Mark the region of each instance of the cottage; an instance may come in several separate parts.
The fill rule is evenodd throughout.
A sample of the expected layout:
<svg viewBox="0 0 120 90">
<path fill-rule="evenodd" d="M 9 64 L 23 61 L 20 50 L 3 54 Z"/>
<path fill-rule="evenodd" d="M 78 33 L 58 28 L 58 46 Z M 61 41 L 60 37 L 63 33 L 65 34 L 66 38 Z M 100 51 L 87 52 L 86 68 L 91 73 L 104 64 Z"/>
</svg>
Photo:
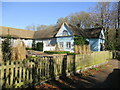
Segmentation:
<svg viewBox="0 0 120 90">
<path fill-rule="evenodd" d="M 63 23 L 59 28 L 53 27 L 52 27 L 48 29 L 36 31 L 25 30 L 23 29 L 18 29 L 14 28 L 6 27 L 1 26 L 0 29 L 0 42 L 5 38 L 2 38 L 9 34 L 10 36 L 11 34 L 12 40 L 10 40 L 14 43 L 17 39 L 19 39 L 23 40 L 27 48 L 28 47 L 32 47 L 32 43 L 34 39 L 36 43 L 41 42 L 43 46 L 42 51 L 46 51 L 55 50 L 56 46 L 60 49 L 59 50 L 63 51 L 67 51 L 74 52 L 74 37 L 79 36 L 85 37 L 88 39 L 85 39 L 89 42 L 91 51 L 102 51 L 104 49 L 104 45 L 105 39 L 103 28 L 100 27 L 96 28 L 84 29 L 80 29 L 75 26 L 71 25 L 72 24 Z"/>
</svg>

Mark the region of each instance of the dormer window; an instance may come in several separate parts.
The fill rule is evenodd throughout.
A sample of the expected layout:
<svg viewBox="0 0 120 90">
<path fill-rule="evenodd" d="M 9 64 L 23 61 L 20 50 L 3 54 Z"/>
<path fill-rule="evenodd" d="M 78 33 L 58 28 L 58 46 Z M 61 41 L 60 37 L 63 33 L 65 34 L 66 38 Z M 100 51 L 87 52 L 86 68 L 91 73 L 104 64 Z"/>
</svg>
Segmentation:
<svg viewBox="0 0 120 90">
<path fill-rule="evenodd" d="M 67 36 L 68 34 L 68 33 L 65 29 L 63 32 L 63 36 Z"/>
</svg>

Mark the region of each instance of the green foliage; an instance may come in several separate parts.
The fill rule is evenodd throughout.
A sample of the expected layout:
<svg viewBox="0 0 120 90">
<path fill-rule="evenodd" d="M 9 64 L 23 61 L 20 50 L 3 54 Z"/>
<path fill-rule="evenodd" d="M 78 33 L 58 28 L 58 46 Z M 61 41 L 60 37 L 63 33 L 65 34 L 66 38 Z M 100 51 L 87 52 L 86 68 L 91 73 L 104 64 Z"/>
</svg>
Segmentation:
<svg viewBox="0 0 120 90">
<path fill-rule="evenodd" d="M 11 36 L 9 34 L 8 37 L 7 35 L 5 39 L 2 43 L 2 51 L 4 63 L 5 62 L 9 60 L 11 60 L 11 49 L 12 51 L 11 42 Z"/>
<path fill-rule="evenodd" d="M 108 50 L 115 50 L 116 49 L 115 44 L 116 43 L 109 43 L 108 48 Z"/>
<path fill-rule="evenodd" d="M 34 50 L 43 51 L 43 43 L 38 42 L 36 45 L 36 49 Z"/>
<path fill-rule="evenodd" d="M 67 53 L 67 55 L 76 55 L 76 53 Z"/>
<path fill-rule="evenodd" d="M 33 48 L 26 48 L 26 50 L 33 50 Z"/>
<path fill-rule="evenodd" d="M 97 71 L 99 70 L 97 67 L 95 68 L 91 68 Z"/>
<path fill-rule="evenodd" d="M 120 50 L 120 38 L 119 40 L 120 36 L 120 30 L 118 30 L 117 34 L 118 36 L 116 38 L 116 29 L 114 28 L 110 28 L 106 31 L 108 32 L 105 32 L 105 46 L 106 50 Z"/>
<path fill-rule="evenodd" d="M 88 46 L 89 42 L 87 41 L 86 40 L 84 37 L 75 37 L 74 40 L 74 44 L 77 45 L 83 45 L 87 44 Z"/>
<path fill-rule="evenodd" d="M 44 51 L 44 53 L 51 54 L 67 54 L 71 52 L 67 51 Z"/>
<path fill-rule="evenodd" d="M 32 49 L 35 50 L 36 48 L 35 40 L 33 40 L 32 45 Z"/>
</svg>

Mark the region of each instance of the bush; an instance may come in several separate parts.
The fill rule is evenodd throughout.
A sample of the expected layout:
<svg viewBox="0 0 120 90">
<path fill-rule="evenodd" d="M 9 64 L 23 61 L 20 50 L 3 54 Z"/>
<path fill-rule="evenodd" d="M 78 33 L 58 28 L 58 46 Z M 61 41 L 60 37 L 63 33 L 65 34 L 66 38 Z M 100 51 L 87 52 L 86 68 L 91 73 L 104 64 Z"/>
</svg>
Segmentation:
<svg viewBox="0 0 120 90">
<path fill-rule="evenodd" d="M 36 49 L 35 50 L 39 51 L 43 51 L 43 43 L 38 42 L 36 45 Z"/>
<path fill-rule="evenodd" d="M 26 50 L 34 50 L 31 48 L 26 48 Z"/>
<path fill-rule="evenodd" d="M 44 51 L 44 53 L 51 54 L 67 54 L 71 52 L 67 51 Z"/>
<path fill-rule="evenodd" d="M 11 42 L 11 36 L 7 35 L 9 36 L 6 36 L 5 40 L 2 42 L 2 50 L 3 58 L 4 62 L 5 62 L 9 60 L 11 60 L 11 54 L 12 56 L 11 49 L 12 51 Z"/>
<path fill-rule="evenodd" d="M 32 49 L 35 50 L 36 49 L 36 45 L 35 40 L 33 40 L 32 45 Z"/>
<path fill-rule="evenodd" d="M 75 37 L 74 40 L 74 44 L 77 45 L 88 45 L 89 43 L 86 39 L 86 38 L 78 36 L 79 37 Z"/>
<path fill-rule="evenodd" d="M 67 55 L 76 55 L 76 53 L 67 53 Z"/>
</svg>

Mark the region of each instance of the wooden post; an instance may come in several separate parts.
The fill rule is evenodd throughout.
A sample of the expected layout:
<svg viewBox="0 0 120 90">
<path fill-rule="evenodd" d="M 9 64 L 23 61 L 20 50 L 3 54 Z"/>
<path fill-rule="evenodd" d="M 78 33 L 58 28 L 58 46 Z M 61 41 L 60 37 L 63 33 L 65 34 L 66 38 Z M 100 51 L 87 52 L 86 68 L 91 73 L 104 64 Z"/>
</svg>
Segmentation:
<svg viewBox="0 0 120 90">
<path fill-rule="evenodd" d="M 23 83 L 25 80 L 25 73 L 26 69 L 23 67 Z"/>
<path fill-rule="evenodd" d="M 21 79 L 22 69 L 21 64 L 22 62 L 20 60 L 19 67 L 19 83 L 21 83 Z"/>
<path fill-rule="evenodd" d="M 6 67 L 6 85 L 9 85 L 8 77 L 9 75 L 9 67 L 8 69 L 9 62 L 7 62 Z"/>
<path fill-rule="evenodd" d="M 32 78 L 32 70 L 31 70 L 30 75 L 30 80 L 31 84 L 33 79 Z M 30 65 L 30 68 L 32 69 L 32 65 Z"/>
<path fill-rule="evenodd" d="M 78 53 L 77 46 L 76 44 L 74 47 L 75 53 Z"/>
<path fill-rule="evenodd" d="M 4 79 L 4 68 L 3 64 L 0 68 L 1 68 L 1 88 L 2 88 L 4 81 L 3 77 Z"/>
<path fill-rule="evenodd" d="M 15 84 L 17 84 L 17 79 L 18 79 L 17 75 L 18 71 L 18 67 L 15 67 Z M 16 66 L 17 66 L 17 65 L 16 64 Z"/>
</svg>

